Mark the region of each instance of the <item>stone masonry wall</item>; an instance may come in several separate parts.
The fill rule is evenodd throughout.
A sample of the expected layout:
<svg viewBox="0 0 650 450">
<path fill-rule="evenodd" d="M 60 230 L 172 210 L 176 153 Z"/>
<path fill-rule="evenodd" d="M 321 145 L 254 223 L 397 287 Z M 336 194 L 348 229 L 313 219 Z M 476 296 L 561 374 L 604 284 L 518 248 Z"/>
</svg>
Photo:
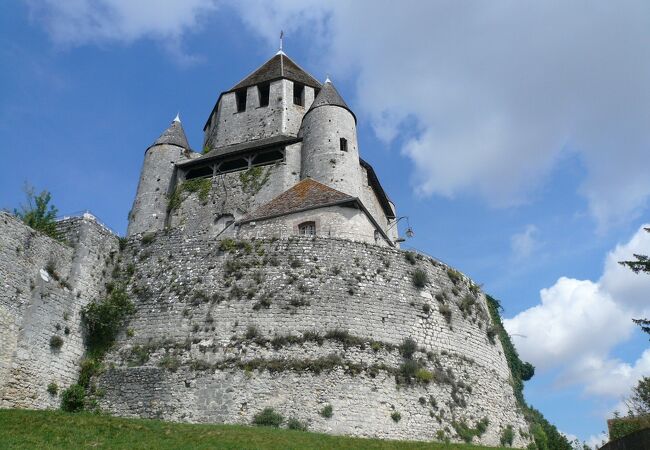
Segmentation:
<svg viewBox="0 0 650 450">
<path fill-rule="evenodd" d="M 189 237 L 180 230 L 170 230 L 142 241 L 132 238 L 120 259 L 137 267 L 128 287 L 137 308 L 105 362 L 106 369 L 96 381 L 105 394 L 99 401 L 102 408 L 117 415 L 194 422 L 250 423 L 254 414 L 268 407 L 307 423 L 310 430 L 330 433 L 418 440 L 445 439 L 460 440 L 453 423 L 474 427 L 485 417 L 490 425 L 476 442 L 497 446 L 501 432 L 510 424 L 515 432 L 514 446 L 523 447 L 528 444 L 527 425 L 516 404 L 502 347 L 489 333 L 490 322 L 484 295 L 465 277 L 434 260 L 389 248 L 329 238 L 299 238 L 217 242 L 208 234 Z M 398 347 L 409 337 L 417 342 L 417 350 L 412 358 L 429 376 L 408 380 L 400 374 L 405 360 Z M 414 287 L 413 278 L 416 269 L 426 272 L 428 281 L 422 289 Z M 331 419 L 319 413 L 327 404 L 334 408 Z"/>
<path fill-rule="evenodd" d="M 294 185 L 299 181 L 300 161 L 300 142 L 286 147 L 286 161 L 272 165 L 259 167 L 249 170 L 220 174 L 210 179 L 212 186 L 206 199 L 201 199 L 197 193 L 183 193 L 181 205 L 171 213 L 170 227 L 180 227 L 188 234 L 209 233 L 215 236 L 223 230 L 223 225 L 218 219 L 225 214 L 231 215 L 238 220 L 259 206 L 271 200 Z M 254 177 L 248 175 L 253 173 L 257 173 Z"/>
<path fill-rule="evenodd" d="M 67 245 L 36 232 L 8 213 L 0 212 L 0 343 L 0 408 L 14 407 L 27 408 L 56 408 L 59 404 L 58 396 L 47 392 L 47 385 L 54 382 L 60 391 L 76 381 L 80 360 L 84 352 L 80 315 L 81 308 L 102 292 L 105 271 L 110 272 L 111 258 L 117 251 L 117 237 L 89 215 L 59 222 L 58 227 Z M 61 338 L 63 343 L 60 348 L 52 348 L 50 342 L 53 336 Z"/>
<path fill-rule="evenodd" d="M 221 98 L 217 108 L 216 117 L 212 119 L 210 128 L 206 129 L 205 140 L 205 145 L 209 148 L 221 147 L 266 138 L 280 134 L 291 135 L 297 135 L 304 115 L 313 101 L 314 97 L 314 88 L 305 86 L 305 106 L 293 104 L 293 81 L 282 79 L 271 82 L 270 86 L 269 105 L 264 107 L 259 107 L 258 89 L 256 85 L 247 88 L 246 110 L 238 113 L 234 92 L 224 93 Z"/>
<path fill-rule="evenodd" d="M 254 226 L 250 222 L 242 225 L 237 234 L 238 238 L 257 238 L 268 237 L 286 238 L 300 234 L 298 227 L 303 222 L 311 221 L 315 222 L 317 236 L 331 237 L 386 246 L 390 244 L 382 237 L 375 238 L 375 227 L 370 221 L 364 212 L 358 209 L 347 206 L 331 206 L 286 215 L 262 221 L 256 221 Z"/>
</svg>

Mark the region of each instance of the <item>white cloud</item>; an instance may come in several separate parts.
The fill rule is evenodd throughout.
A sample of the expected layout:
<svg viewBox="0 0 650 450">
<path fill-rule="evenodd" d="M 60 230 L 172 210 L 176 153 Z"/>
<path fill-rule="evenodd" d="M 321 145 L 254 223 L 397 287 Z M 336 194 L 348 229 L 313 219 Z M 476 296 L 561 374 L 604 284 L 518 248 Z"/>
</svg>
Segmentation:
<svg viewBox="0 0 650 450">
<path fill-rule="evenodd" d="M 641 227 L 627 243 L 618 246 L 606 256 L 602 277 L 597 281 L 573 279 L 562 277 L 552 286 L 540 291 L 541 303 L 518 314 L 513 318 L 504 320 L 504 325 L 516 341 L 516 345 L 521 355 L 541 370 L 559 368 L 561 372 L 559 379 L 562 383 L 581 384 L 585 393 L 619 400 L 629 393 L 630 389 L 640 377 L 650 373 L 650 350 L 646 350 L 635 362 L 629 363 L 609 357 L 610 349 L 627 339 L 635 327 L 631 320 L 634 317 L 646 317 L 650 311 L 646 295 L 650 290 L 650 276 L 633 274 L 630 270 L 619 265 L 618 261 L 632 258 L 633 253 L 650 254 L 650 235 Z"/>
<path fill-rule="evenodd" d="M 190 31 L 195 32 L 207 15 L 217 9 L 217 0 L 194 0 L 172 1 L 146 0 L 27 0 L 32 17 L 43 24 L 54 42 L 64 46 L 75 46 L 87 44 L 98 44 L 110 42 L 127 43 L 143 38 L 160 41 L 163 47 L 182 62 L 191 62 L 193 58 L 181 51 L 182 37 Z"/>
<path fill-rule="evenodd" d="M 399 133 L 407 137 L 401 151 L 413 161 L 415 189 L 422 194 L 436 194 L 450 197 L 465 193 L 479 193 L 493 205 L 506 206 L 528 201 L 530 192 L 543 184 L 561 156 L 568 151 L 579 153 L 588 173 L 579 190 L 588 201 L 591 213 L 603 225 L 633 216 L 645 205 L 650 193 L 650 180 L 644 169 L 650 162 L 650 138 L 645 130 L 650 114 L 650 93 L 646 81 L 650 73 L 650 57 L 648 48 L 650 3 L 637 1 L 623 5 L 603 3 L 588 9 L 577 3 L 555 2 L 526 3 L 509 1 L 499 3 L 354 1 L 334 1 L 327 4 L 286 0 L 268 5 L 258 0 L 240 3 L 239 10 L 249 27 L 275 45 L 278 28 L 306 30 L 315 51 L 335 76 L 355 76 L 358 90 L 357 106 L 371 119 L 378 136 L 390 141 Z"/>
<path fill-rule="evenodd" d="M 539 230 L 535 225 L 527 225 L 523 232 L 515 234 L 511 237 L 511 248 L 513 256 L 515 260 L 521 260 L 529 257 L 540 248 L 540 243 L 537 238 Z"/>
<path fill-rule="evenodd" d="M 531 192 L 543 185 L 564 153 L 576 152 L 587 170 L 579 192 L 587 199 L 591 213 L 602 226 L 631 218 L 645 207 L 650 194 L 650 179 L 644 170 L 650 163 L 650 135 L 645 131 L 650 117 L 650 48 L 645 44 L 650 36 L 649 2 L 603 3 L 585 9 L 581 3 L 549 2 L 452 3 L 378 0 L 354 1 L 244 0 L 223 4 L 240 16 L 249 29 L 276 47 L 279 29 L 286 30 L 289 53 L 293 36 L 309 39 L 312 54 L 335 78 L 349 76 L 356 80 L 358 113 L 369 118 L 378 136 L 389 142 L 398 135 L 404 137 L 401 150 L 413 163 L 413 182 L 417 193 L 451 197 L 461 194 L 482 195 L 491 205 L 506 206 L 528 202 Z M 150 0 L 28 0 L 33 16 L 44 23 L 53 40 L 64 45 L 111 42 L 130 42 L 142 38 L 158 39 L 173 54 L 182 58 L 182 36 L 204 23 L 204 19 L 222 3 L 218 0 L 185 0 L 181 2 Z"/>
</svg>

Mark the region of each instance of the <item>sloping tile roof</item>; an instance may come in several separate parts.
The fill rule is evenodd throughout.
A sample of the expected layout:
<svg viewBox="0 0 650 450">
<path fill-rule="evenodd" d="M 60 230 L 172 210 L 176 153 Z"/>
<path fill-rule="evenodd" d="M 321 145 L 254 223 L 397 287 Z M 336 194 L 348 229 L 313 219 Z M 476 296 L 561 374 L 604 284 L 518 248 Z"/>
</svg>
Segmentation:
<svg viewBox="0 0 650 450">
<path fill-rule="evenodd" d="M 356 198 L 322 184 L 309 178 L 306 178 L 295 185 L 291 188 L 255 210 L 243 219 L 243 222 L 280 216 L 292 213 L 316 208 L 322 206 L 338 204 L 350 202 L 357 202 Z"/>
<path fill-rule="evenodd" d="M 284 78 L 317 88 L 321 87 L 321 83 L 305 71 L 287 56 L 284 52 L 279 52 L 259 68 L 235 85 L 231 90 L 235 90 L 241 88 L 250 86 L 277 79 Z"/>
<path fill-rule="evenodd" d="M 323 85 L 321 89 L 308 111 L 309 112 L 321 106 L 339 106 L 349 111 L 355 118 L 356 123 L 356 116 L 343 99 L 331 81 L 328 80 Z"/>
<path fill-rule="evenodd" d="M 174 120 L 172 123 L 151 146 L 167 144 L 176 145 L 188 149 L 190 148 L 184 130 L 180 121 Z"/>
</svg>

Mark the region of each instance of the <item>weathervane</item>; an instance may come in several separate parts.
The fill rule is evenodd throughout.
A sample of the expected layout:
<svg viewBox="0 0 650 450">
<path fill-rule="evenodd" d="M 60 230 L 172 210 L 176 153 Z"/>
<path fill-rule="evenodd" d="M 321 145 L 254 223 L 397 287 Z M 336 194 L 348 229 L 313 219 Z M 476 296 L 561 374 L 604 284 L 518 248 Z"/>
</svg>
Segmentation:
<svg viewBox="0 0 650 450">
<path fill-rule="evenodd" d="M 283 38 L 284 34 L 283 30 L 281 30 L 280 35 L 280 41 L 279 48 L 279 52 L 283 52 Z"/>
</svg>

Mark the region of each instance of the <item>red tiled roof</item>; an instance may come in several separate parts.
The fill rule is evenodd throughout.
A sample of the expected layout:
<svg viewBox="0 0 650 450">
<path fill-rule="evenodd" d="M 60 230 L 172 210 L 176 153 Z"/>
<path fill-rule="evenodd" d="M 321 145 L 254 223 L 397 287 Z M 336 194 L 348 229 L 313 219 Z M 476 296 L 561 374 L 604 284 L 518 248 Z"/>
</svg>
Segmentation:
<svg viewBox="0 0 650 450">
<path fill-rule="evenodd" d="M 243 219 L 244 222 L 260 219 L 280 216 L 300 211 L 312 209 L 321 206 L 331 205 L 351 202 L 355 202 L 356 198 L 315 181 L 309 178 L 301 181 L 288 190 L 284 192 L 267 203 L 259 207 Z"/>
</svg>

